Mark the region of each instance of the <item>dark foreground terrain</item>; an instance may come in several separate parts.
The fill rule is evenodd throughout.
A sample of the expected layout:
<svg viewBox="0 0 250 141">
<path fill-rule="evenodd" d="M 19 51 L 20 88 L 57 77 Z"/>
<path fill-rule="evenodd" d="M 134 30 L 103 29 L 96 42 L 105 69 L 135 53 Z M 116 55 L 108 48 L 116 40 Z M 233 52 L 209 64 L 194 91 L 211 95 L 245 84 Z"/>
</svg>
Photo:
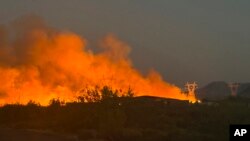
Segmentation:
<svg viewBox="0 0 250 141">
<path fill-rule="evenodd" d="M 13 129 L 4 128 L 0 129 L 0 141 L 76 141 L 76 138 L 73 136 L 67 136 L 59 135 L 51 133 L 43 132 L 44 131 L 39 131 L 19 129 Z"/>
<path fill-rule="evenodd" d="M 3 141 L 50 141 L 92 140 L 117 141 L 191 141 L 228 141 L 229 124 L 250 124 L 250 100 L 239 98 L 228 98 L 225 100 L 214 102 L 206 102 L 199 104 L 191 104 L 186 101 L 182 101 L 176 100 L 151 97 L 138 97 L 134 98 L 124 97 L 122 98 L 112 98 L 96 102 L 85 103 L 83 102 L 78 102 L 62 104 L 60 101 L 54 100 L 49 106 L 45 107 L 39 105 L 31 102 L 26 105 L 12 104 L 14 105 L 6 105 L 0 108 L 0 140 Z"/>
</svg>

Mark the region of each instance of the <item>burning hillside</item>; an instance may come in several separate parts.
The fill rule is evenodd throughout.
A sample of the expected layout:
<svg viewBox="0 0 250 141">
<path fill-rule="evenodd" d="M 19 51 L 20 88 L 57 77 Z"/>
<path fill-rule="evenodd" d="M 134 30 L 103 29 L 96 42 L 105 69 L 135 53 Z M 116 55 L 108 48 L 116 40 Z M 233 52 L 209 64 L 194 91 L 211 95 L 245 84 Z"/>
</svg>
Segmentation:
<svg viewBox="0 0 250 141">
<path fill-rule="evenodd" d="M 137 96 L 144 95 L 156 96 L 187 100 L 195 101 L 195 97 L 188 97 L 180 92 L 179 88 L 164 81 L 159 73 L 155 71 L 151 71 L 147 76 L 143 76 L 139 71 L 134 68 L 128 56 L 130 51 L 130 47 L 113 35 L 108 35 L 102 39 L 101 46 L 104 50 L 100 53 L 96 53 L 91 50 L 86 48 L 87 40 L 71 32 L 63 32 L 57 31 L 47 26 L 39 19 L 27 18 L 19 20 L 8 26 L 0 26 L 0 104 L 20 102 L 18 103 L 26 103 L 31 100 L 41 103 L 43 105 L 47 105 L 50 99 L 55 98 L 59 98 L 66 101 L 70 101 L 75 100 L 80 91 L 86 87 L 91 88 L 91 87 L 108 85 L 114 89 L 122 91 L 131 88 L 135 92 Z"/>
</svg>

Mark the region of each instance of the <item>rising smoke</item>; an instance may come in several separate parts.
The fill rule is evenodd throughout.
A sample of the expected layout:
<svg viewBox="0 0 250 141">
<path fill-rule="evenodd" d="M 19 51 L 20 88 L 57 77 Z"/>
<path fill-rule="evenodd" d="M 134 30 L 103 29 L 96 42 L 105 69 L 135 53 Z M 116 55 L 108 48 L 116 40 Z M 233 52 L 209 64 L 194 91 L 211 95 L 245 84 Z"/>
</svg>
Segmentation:
<svg viewBox="0 0 250 141">
<path fill-rule="evenodd" d="M 46 25 L 40 18 L 32 17 L 24 17 L 15 21 L 10 24 L 0 26 L 0 104 L 20 102 L 21 103 L 26 103 L 30 100 L 38 102 L 44 105 L 48 104 L 49 100 L 53 98 L 59 98 L 63 100 L 70 101 L 75 99 L 79 91 L 86 87 L 102 86 L 107 85 L 115 89 L 125 89 L 132 88 L 137 96 L 146 95 L 166 97 L 180 99 L 191 99 L 180 93 L 180 88 L 163 81 L 159 73 L 151 71 L 146 77 L 139 73 L 133 66 L 131 60 L 127 57 L 130 51 L 130 47 L 115 36 L 110 34 L 103 38 L 100 45 L 103 51 L 99 53 L 95 53 L 91 50 L 86 48 L 87 40 L 71 32 L 63 32 L 53 29 Z"/>
</svg>

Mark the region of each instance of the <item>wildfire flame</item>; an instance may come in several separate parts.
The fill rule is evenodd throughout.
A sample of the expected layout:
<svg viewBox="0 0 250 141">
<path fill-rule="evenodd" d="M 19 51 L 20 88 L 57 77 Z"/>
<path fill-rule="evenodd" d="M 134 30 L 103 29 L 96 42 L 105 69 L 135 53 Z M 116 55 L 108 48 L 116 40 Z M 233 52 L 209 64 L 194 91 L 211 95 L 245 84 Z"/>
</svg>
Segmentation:
<svg viewBox="0 0 250 141">
<path fill-rule="evenodd" d="M 36 101 L 43 105 L 47 105 L 52 98 L 59 98 L 66 101 L 70 101 L 75 100 L 76 96 L 81 89 L 87 86 L 93 87 L 97 85 L 100 86 L 108 85 L 114 89 L 127 89 L 130 87 L 136 94 L 136 96 L 145 95 L 164 97 L 171 98 L 194 101 L 195 97 L 188 97 L 182 94 L 179 88 L 164 81 L 158 72 L 152 70 L 146 77 L 139 73 L 133 66 L 128 56 L 130 51 L 130 47 L 113 35 L 110 34 L 103 38 L 101 45 L 104 51 L 99 53 L 95 53 L 91 50 L 86 48 L 87 40 L 73 33 L 67 32 L 58 32 L 48 27 L 38 19 L 30 18 L 25 18 L 15 22 L 10 27 L 0 26 L 0 104 L 13 103 L 17 102 L 22 103 L 26 103 L 30 100 Z"/>
</svg>

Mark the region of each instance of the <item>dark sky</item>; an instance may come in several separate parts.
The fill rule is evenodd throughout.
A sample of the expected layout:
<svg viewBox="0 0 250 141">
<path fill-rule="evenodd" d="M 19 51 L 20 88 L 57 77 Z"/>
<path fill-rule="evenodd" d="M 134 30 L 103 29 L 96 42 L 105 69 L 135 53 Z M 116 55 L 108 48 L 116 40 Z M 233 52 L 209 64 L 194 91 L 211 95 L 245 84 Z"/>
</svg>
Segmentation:
<svg viewBox="0 0 250 141">
<path fill-rule="evenodd" d="M 98 39 L 107 33 L 111 32 L 115 34 L 121 39 L 129 44 L 132 48 L 131 57 L 134 63 L 134 66 L 144 73 L 146 73 L 148 69 L 153 68 L 160 72 L 166 81 L 182 86 L 187 81 L 197 81 L 199 85 L 204 85 L 212 81 L 222 80 L 227 81 L 246 82 L 250 82 L 250 1 L 224 0 L 209 0 L 205 1 L 197 0 L 137 0 L 0 0 L 0 23 L 3 24 L 22 16 L 29 14 L 34 14 L 42 17 L 50 25 L 57 28 L 69 30 L 77 33 L 93 41 Z"/>
</svg>

